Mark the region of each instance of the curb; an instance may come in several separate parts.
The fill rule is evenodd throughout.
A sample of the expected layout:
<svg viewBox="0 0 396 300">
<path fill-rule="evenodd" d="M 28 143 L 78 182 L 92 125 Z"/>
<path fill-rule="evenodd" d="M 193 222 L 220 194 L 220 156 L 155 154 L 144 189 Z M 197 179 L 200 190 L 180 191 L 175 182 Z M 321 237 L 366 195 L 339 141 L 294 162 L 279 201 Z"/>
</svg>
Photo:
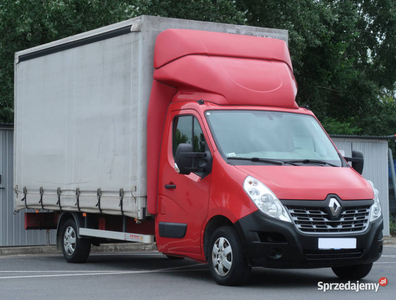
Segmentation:
<svg viewBox="0 0 396 300">
<path fill-rule="evenodd" d="M 157 250 L 156 243 L 149 244 L 137 243 L 114 243 L 110 244 L 104 244 L 100 246 L 96 246 L 92 245 L 91 250 L 91 252 L 111 252 L 132 251 L 148 251 Z"/>
<path fill-rule="evenodd" d="M 384 237 L 384 245 L 395 245 L 396 243 L 396 237 L 392 236 L 386 236 L 388 237 Z"/>
<path fill-rule="evenodd" d="M 62 251 L 57 249 L 56 245 L 47 245 L 43 246 L 31 246 L 9 247 L 0 247 L 0 256 L 15 255 L 23 255 L 46 254 L 62 254 Z M 91 253 L 110 252 L 135 251 L 148 251 L 157 250 L 156 244 L 126 243 L 113 243 L 111 244 L 104 244 L 100 246 L 96 246 L 92 245 L 91 249 Z"/>
<path fill-rule="evenodd" d="M 39 254 L 43 254 L 62 253 L 56 249 L 56 246 L 46 245 L 48 246 L 30 246 L 10 247 L 4 247 L 0 248 L 0 254 L 1 256 L 12 255 L 20 255 Z"/>
</svg>

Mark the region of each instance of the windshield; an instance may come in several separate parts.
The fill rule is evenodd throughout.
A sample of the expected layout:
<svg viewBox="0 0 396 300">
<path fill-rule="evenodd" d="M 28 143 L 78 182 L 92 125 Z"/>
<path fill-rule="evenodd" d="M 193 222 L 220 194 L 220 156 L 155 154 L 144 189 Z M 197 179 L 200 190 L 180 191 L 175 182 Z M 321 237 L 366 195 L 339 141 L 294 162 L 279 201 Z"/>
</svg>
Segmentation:
<svg viewBox="0 0 396 300">
<path fill-rule="evenodd" d="M 323 164 L 337 166 L 341 166 L 341 161 L 335 148 L 315 118 L 309 115 L 271 111 L 235 110 L 226 110 L 222 111 L 207 111 L 206 116 L 217 146 L 223 157 L 235 164 L 246 164 L 247 161 L 268 163 L 273 160 L 278 164 L 284 162 L 291 164 L 301 163 L 302 164 Z"/>
</svg>

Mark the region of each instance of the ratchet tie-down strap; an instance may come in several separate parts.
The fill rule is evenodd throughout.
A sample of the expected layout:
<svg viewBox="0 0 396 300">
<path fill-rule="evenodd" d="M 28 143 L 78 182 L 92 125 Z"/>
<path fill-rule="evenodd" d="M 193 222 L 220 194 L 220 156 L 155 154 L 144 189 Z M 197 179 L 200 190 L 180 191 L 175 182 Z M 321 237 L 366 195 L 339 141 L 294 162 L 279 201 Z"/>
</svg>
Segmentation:
<svg viewBox="0 0 396 300">
<path fill-rule="evenodd" d="M 119 192 L 120 197 L 120 201 L 119 205 L 121 210 L 122 215 L 124 215 L 123 206 L 124 190 L 121 188 Z"/>
<path fill-rule="evenodd" d="M 23 202 L 24 200 L 25 204 L 25 208 L 27 209 L 28 208 L 27 203 L 27 188 L 25 187 L 24 186 L 23 191 L 24 197 L 20 200 Z"/>
<path fill-rule="evenodd" d="M 80 196 L 81 192 L 79 188 L 77 188 L 76 191 L 76 201 L 75 205 L 77 206 L 79 212 L 81 213 L 80 204 Z"/>
<path fill-rule="evenodd" d="M 99 209 L 99 210 L 102 215 L 101 202 L 101 198 L 102 194 L 101 189 L 97 189 L 97 197 L 98 201 L 96 205 Z"/>
<path fill-rule="evenodd" d="M 43 187 L 40 187 L 39 191 L 40 197 L 39 203 L 40 203 L 43 210 L 44 210 L 43 197 L 44 191 Z"/>
<path fill-rule="evenodd" d="M 61 200 L 61 188 L 59 187 L 58 186 L 57 191 L 58 200 L 56 204 L 57 205 L 59 205 L 60 211 L 62 211 Z"/>
</svg>

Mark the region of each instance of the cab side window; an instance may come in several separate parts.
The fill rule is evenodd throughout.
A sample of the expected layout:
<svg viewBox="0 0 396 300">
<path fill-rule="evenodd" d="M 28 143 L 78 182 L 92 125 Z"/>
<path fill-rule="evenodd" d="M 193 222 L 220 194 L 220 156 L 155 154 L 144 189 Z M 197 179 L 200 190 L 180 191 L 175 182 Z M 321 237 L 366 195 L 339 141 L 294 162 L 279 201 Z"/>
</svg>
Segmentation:
<svg viewBox="0 0 396 300">
<path fill-rule="evenodd" d="M 205 140 L 204 135 L 197 119 L 193 116 L 189 115 L 181 116 L 175 118 L 173 122 L 173 155 L 175 155 L 177 147 L 180 143 L 188 143 L 193 145 L 193 152 L 205 152 L 205 144 L 206 144 Z"/>
</svg>

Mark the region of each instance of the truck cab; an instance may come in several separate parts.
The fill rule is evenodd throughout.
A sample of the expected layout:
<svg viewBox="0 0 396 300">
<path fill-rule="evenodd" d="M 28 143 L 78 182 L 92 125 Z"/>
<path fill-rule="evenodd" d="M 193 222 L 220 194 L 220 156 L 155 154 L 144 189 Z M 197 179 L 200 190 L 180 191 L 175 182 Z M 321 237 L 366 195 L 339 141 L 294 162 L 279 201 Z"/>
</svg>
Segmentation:
<svg viewBox="0 0 396 300">
<path fill-rule="evenodd" d="M 170 256 L 189 257 L 209 264 L 212 275 L 218 283 L 226 285 L 245 282 L 252 266 L 280 268 L 302 268 L 331 267 L 340 278 L 359 279 L 367 275 L 372 265 L 382 254 L 382 220 L 378 196 L 375 188 L 358 173 L 363 164 L 362 157 L 351 158 L 357 170 L 351 167 L 341 155 L 312 112 L 297 105 L 295 99 L 297 88 L 286 43 L 279 40 L 194 31 L 170 29 L 160 34 L 156 42 L 154 82 L 150 101 L 149 114 L 158 114 L 159 124 L 148 124 L 148 138 L 161 134 L 161 141 L 148 159 L 148 177 L 157 182 L 157 191 L 148 192 L 148 211 L 156 216 L 156 238 L 158 250 Z M 165 101 L 162 112 L 151 103 L 157 104 Z M 158 171 L 153 171 L 152 161 L 158 166 Z M 178 51 L 170 51 L 178 44 Z"/>
</svg>

